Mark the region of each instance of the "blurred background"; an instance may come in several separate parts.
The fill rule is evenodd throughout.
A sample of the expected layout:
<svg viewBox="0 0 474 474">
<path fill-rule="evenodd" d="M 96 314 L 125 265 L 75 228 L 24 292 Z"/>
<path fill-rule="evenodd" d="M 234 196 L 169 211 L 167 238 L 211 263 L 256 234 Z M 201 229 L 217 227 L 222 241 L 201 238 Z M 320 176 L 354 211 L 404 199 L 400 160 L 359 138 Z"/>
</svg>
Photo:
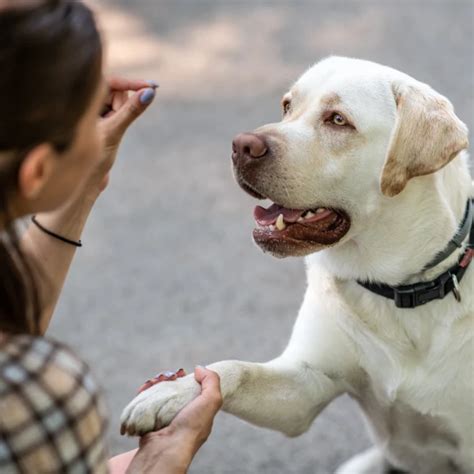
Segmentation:
<svg viewBox="0 0 474 474">
<path fill-rule="evenodd" d="M 103 384 L 110 409 L 110 447 L 113 454 L 136 446 L 136 440 L 119 437 L 119 414 L 143 381 L 161 370 L 193 367 L 225 359 L 265 361 L 277 356 L 285 346 L 305 290 L 304 264 L 300 259 L 275 260 L 261 252 L 251 241 L 253 200 L 242 192 L 233 181 L 230 165 L 231 139 L 237 133 L 280 118 L 280 98 L 291 83 L 315 61 L 332 54 L 362 57 L 395 67 L 427 83 L 451 99 L 460 118 L 473 130 L 473 44 L 474 2 L 458 0 L 324 1 L 192 0 L 88 0 L 96 11 L 108 49 L 108 70 L 126 76 L 157 80 L 161 85 L 154 104 L 129 132 L 112 175 L 111 185 L 99 201 L 82 238 L 86 245 L 78 254 L 49 335 L 66 341 L 87 360 Z M 341 462 L 370 445 L 357 406 L 344 396 L 329 406 L 304 436 L 294 439 L 253 426 L 224 413 L 217 416 L 213 434 L 196 458 L 190 473 L 227 474 L 332 473 Z"/>
</svg>

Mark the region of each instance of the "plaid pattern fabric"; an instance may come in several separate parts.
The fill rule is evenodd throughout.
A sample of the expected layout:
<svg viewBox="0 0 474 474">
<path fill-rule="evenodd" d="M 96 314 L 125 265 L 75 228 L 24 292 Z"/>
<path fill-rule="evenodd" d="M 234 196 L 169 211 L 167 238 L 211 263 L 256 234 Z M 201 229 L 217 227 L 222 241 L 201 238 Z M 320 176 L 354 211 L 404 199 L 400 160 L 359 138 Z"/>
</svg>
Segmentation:
<svg viewBox="0 0 474 474">
<path fill-rule="evenodd" d="M 107 473 L 107 454 L 104 442 L 104 433 L 106 425 L 105 410 L 100 393 L 90 374 L 89 368 L 69 350 L 62 345 L 44 338 L 27 336 L 10 337 L 0 344 L 0 474 L 32 473 L 36 474 L 57 473 Z"/>
</svg>

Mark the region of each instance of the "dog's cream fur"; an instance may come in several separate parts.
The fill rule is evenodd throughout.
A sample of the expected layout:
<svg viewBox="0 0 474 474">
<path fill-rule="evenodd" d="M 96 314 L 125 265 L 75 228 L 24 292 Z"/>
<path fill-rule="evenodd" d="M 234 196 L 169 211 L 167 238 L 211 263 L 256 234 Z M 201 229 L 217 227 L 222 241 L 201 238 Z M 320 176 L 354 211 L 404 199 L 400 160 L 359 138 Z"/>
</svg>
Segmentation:
<svg viewBox="0 0 474 474">
<path fill-rule="evenodd" d="M 308 288 L 288 345 L 282 355 L 267 363 L 224 361 L 208 366 L 220 375 L 225 410 L 252 423 L 296 436 L 304 432 L 325 406 L 340 394 L 348 393 L 361 405 L 375 442 L 373 448 L 351 460 L 338 470 L 338 474 L 384 473 L 389 464 L 416 474 L 474 473 L 474 292 L 474 267 L 468 269 L 461 283 L 462 302 L 457 302 L 452 294 L 414 309 L 397 309 L 392 301 L 372 293 L 357 284 L 356 279 L 378 281 L 393 285 L 432 279 L 455 263 L 462 249 L 429 271 L 420 271 L 444 247 L 456 231 L 473 188 L 467 165 L 467 129 L 454 114 L 450 103 L 431 88 L 398 71 L 366 61 L 334 57 L 316 64 L 299 79 L 287 95 L 292 108 L 282 122 L 257 129 L 258 134 L 267 134 L 276 156 L 269 173 L 255 177 L 254 188 L 285 207 L 304 209 L 319 206 L 344 209 L 351 218 L 351 228 L 338 244 L 307 256 Z M 169 423 L 179 410 L 199 393 L 199 386 L 191 375 L 177 381 L 158 384 L 136 397 L 125 410 L 121 420 L 135 432 L 144 433 Z M 346 133 L 324 127 L 320 120 L 321 110 L 331 106 L 348 116 L 358 131 Z"/>
</svg>

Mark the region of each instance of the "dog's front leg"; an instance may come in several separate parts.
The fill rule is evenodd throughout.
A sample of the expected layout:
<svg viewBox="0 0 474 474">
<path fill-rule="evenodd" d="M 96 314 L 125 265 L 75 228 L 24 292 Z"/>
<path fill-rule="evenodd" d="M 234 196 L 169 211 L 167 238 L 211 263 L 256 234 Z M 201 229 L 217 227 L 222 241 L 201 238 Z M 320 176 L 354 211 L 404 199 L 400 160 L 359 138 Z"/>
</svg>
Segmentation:
<svg viewBox="0 0 474 474">
<path fill-rule="evenodd" d="M 209 365 L 208 368 L 218 373 L 221 381 L 221 387 L 224 403 L 224 410 L 257 425 L 281 431 L 289 436 L 296 436 L 307 429 L 316 415 L 338 394 L 343 390 L 340 384 L 334 381 L 320 370 L 310 366 L 306 363 L 289 360 L 283 356 L 266 363 L 255 363 L 236 361 L 223 361 Z M 124 432 L 141 435 L 149 431 L 168 425 L 177 413 L 188 403 L 200 393 L 200 387 L 192 374 L 174 381 L 160 383 L 139 394 L 126 408 L 122 416 L 122 428 Z"/>
<path fill-rule="evenodd" d="M 325 406 L 334 398 L 344 390 L 339 382 L 332 379 L 320 369 L 310 366 L 307 362 L 291 360 L 283 356 L 266 363 L 253 363 L 237 361 L 225 361 L 211 364 L 208 368 L 217 372 L 221 379 L 221 386 L 224 402 L 223 409 L 228 412 L 253 424 L 280 431 L 289 436 L 296 436 L 306 431 L 314 419 Z"/>
<path fill-rule="evenodd" d="M 335 317 L 330 313 L 336 306 L 326 299 L 316 298 L 308 292 L 295 325 L 288 347 L 281 356 L 267 363 L 255 363 L 236 361 L 218 362 L 207 366 L 219 374 L 224 402 L 224 410 L 255 424 L 281 431 L 292 437 L 304 432 L 318 413 L 335 397 L 347 389 L 348 374 L 355 373 L 354 358 L 350 350 L 351 343 L 335 324 Z M 139 394 L 126 408 L 122 415 L 123 431 L 133 434 L 142 434 L 167 425 L 182 408 L 200 393 L 200 387 L 192 374 L 174 381 L 160 383 Z"/>
<path fill-rule="evenodd" d="M 290 339 L 287 348 L 281 356 L 264 364 L 233 361 L 225 361 L 210 365 L 209 368 L 219 373 L 224 397 L 224 410 L 257 425 L 281 431 L 290 436 L 298 435 L 307 430 L 314 419 L 326 405 L 339 395 L 350 389 L 351 383 L 358 375 L 360 371 L 353 342 L 337 323 L 340 316 L 341 307 L 337 300 L 332 298 L 332 293 L 326 290 L 327 284 L 319 283 L 308 288 Z M 315 288 L 324 288 L 324 293 L 320 294 Z"/>
</svg>

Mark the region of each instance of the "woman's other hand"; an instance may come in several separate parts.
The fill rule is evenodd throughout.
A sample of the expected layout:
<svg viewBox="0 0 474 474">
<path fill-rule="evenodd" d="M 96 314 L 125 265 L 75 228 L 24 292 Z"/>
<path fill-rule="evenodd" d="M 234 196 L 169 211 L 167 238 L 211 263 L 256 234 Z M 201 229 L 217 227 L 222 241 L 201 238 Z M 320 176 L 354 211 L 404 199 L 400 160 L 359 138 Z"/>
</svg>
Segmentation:
<svg viewBox="0 0 474 474">
<path fill-rule="evenodd" d="M 103 137 L 104 148 L 101 160 L 97 165 L 87 185 L 90 188 L 96 189 L 98 193 L 102 192 L 107 186 L 109 179 L 109 172 L 114 164 L 119 146 L 124 135 L 128 128 L 146 109 L 153 101 L 158 84 L 153 81 L 131 80 L 112 76 L 107 82 L 109 89 L 99 122 L 99 126 Z"/>
<path fill-rule="evenodd" d="M 186 472 L 195 454 L 207 439 L 211 432 L 214 418 L 222 405 L 222 400 L 219 377 L 216 373 L 201 367 L 196 367 L 195 372 L 196 381 L 200 383 L 202 387 L 201 394 L 179 412 L 170 425 L 162 430 L 144 435 L 140 441 L 140 446 L 127 471 L 128 474 L 138 473 L 181 474 Z"/>
</svg>

